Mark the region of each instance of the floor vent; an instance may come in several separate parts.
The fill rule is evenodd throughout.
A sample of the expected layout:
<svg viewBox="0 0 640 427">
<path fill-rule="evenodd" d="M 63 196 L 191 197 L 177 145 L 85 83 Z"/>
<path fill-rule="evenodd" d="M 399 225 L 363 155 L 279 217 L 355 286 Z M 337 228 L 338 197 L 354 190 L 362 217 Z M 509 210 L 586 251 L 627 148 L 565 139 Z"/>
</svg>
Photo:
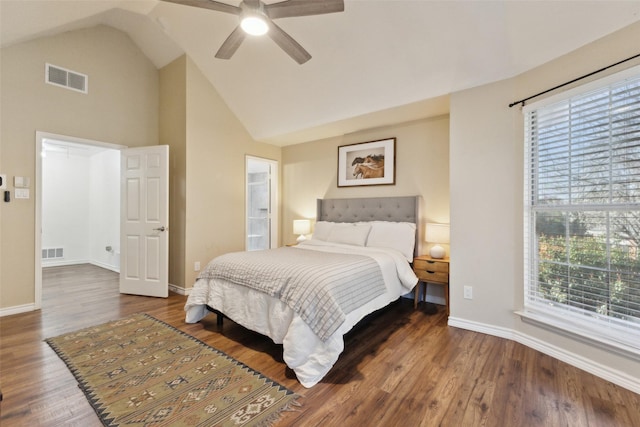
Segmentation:
<svg viewBox="0 0 640 427">
<path fill-rule="evenodd" d="M 46 82 L 50 84 L 66 88 L 72 90 L 84 93 L 88 93 L 88 76 L 80 73 L 69 70 L 47 63 L 45 72 L 46 76 Z"/>
<path fill-rule="evenodd" d="M 46 249 L 42 249 L 42 259 L 59 259 L 64 258 L 64 249 L 62 248 L 48 248 Z"/>
</svg>

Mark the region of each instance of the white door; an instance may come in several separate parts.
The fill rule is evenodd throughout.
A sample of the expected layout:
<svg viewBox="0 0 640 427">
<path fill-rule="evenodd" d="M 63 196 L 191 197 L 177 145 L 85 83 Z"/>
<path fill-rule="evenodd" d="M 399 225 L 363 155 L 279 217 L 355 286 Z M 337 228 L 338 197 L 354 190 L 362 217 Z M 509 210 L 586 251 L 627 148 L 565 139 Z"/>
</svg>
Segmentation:
<svg viewBox="0 0 640 427">
<path fill-rule="evenodd" d="M 122 150 L 121 161 L 121 223 L 120 230 L 121 248 L 120 293 L 160 297 L 168 297 L 168 162 L 169 146 L 159 146 L 141 147 Z"/>
</svg>

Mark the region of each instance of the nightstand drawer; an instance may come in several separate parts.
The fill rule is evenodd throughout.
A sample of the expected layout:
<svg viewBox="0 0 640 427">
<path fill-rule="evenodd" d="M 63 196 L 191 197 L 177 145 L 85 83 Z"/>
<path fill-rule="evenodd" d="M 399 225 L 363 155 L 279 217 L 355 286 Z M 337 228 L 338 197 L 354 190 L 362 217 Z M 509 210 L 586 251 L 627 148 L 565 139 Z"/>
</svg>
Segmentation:
<svg viewBox="0 0 640 427">
<path fill-rule="evenodd" d="M 448 283 L 448 272 L 436 272 L 420 270 L 415 269 L 414 271 L 416 275 L 420 280 L 429 282 Z"/>
<path fill-rule="evenodd" d="M 439 272 L 448 273 L 449 269 L 449 263 L 447 262 L 430 261 L 418 259 L 414 259 L 414 270 L 423 270 L 431 272 Z"/>
<path fill-rule="evenodd" d="M 413 266 L 413 270 L 419 281 L 414 290 L 414 309 L 416 309 L 420 298 L 420 289 L 424 288 L 422 295 L 423 300 L 426 301 L 427 295 L 427 288 L 429 283 L 435 284 L 443 287 L 446 307 L 447 311 L 447 315 L 449 315 L 449 258 L 435 259 L 428 255 L 421 255 L 414 258 Z"/>
</svg>

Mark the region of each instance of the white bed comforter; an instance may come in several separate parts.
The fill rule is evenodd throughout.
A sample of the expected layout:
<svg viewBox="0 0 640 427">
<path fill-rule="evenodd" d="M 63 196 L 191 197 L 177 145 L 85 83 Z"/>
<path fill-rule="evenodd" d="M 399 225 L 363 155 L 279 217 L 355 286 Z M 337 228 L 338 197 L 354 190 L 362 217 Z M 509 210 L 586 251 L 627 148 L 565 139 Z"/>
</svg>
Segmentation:
<svg viewBox="0 0 640 427">
<path fill-rule="evenodd" d="M 283 345 L 283 357 L 285 362 L 295 373 L 301 384 L 306 387 L 311 387 L 320 381 L 334 365 L 344 348 L 343 336 L 359 321 L 368 314 L 387 305 L 412 289 L 418 280 L 404 256 L 398 251 L 392 249 L 359 247 L 309 240 L 297 246 L 302 249 L 343 253 L 352 253 L 371 256 L 380 266 L 387 290 L 385 294 L 379 296 L 362 306 L 348 313 L 344 322 L 333 335 L 323 342 L 299 316 L 280 300 L 258 291 L 217 279 L 203 280 L 196 281 L 185 306 L 187 323 L 196 323 L 209 313 L 206 305 L 220 311 L 237 323 L 249 329 L 270 337 L 275 343 Z"/>
</svg>

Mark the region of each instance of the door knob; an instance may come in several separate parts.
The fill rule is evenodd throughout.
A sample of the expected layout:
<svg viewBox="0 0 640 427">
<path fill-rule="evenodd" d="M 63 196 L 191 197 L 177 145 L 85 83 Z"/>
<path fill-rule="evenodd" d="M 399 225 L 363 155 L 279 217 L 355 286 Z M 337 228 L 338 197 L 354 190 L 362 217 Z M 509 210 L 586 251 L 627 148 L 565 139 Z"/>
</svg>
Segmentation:
<svg viewBox="0 0 640 427">
<path fill-rule="evenodd" d="M 167 228 L 164 227 L 166 226 L 162 226 L 158 228 L 157 228 L 152 229 L 155 231 L 159 231 L 164 232 Z"/>
</svg>

